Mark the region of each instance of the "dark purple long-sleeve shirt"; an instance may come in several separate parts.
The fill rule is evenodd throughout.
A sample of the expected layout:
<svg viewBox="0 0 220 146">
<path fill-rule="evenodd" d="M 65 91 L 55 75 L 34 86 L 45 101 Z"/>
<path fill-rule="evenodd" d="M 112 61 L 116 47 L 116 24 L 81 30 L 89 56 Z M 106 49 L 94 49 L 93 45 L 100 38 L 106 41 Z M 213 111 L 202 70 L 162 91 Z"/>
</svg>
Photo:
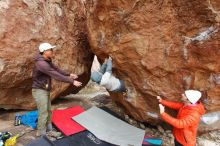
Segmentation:
<svg viewBox="0 0 220 146">
<path fill-rule="evenodd" d="M 52 78 L 59 81 L 69 83 L 73 83 L 74 80 L 71 77 L 70 79 L 70 74 L 67 73 L 60 69 L 51 62 L 53 61 L 47 60 L 41 55 L 39 53 L 35 59 L 36 62 L 33 71 L 33 81 L 32 88 L 42 89 L 50 91 L 51 89 L 51 78 Z"/>
</svg>

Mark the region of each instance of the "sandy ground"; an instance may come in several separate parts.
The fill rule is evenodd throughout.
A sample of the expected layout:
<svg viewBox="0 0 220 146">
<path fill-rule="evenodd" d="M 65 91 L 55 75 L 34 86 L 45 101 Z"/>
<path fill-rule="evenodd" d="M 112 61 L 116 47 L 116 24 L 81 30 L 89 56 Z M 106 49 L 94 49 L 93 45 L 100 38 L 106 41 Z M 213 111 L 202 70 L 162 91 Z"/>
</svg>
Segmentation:
<svg viewBox="0 0 220 146">
<path fill-rule="evenodd" d="M 166 146 L 173 146 L 173 136 L 171 130 L 165 130 L 161 127 L 160 126 L 156 127 L 146 124 L 145 125 L 134 120 L 124 113 L 123 109 L 122 109 L 113 103 L 109 97 L 107 92 L 104 89 L 97 86 L 93 84 L 89 84 L 86 88 L 76 95 L 70 95 L 64 98 L 56 99 L 56 100 L 52 102 L 52 109 L 63 109 L 74 106 L 79 105 L 86 109 L 90 108 L 92 106 L 106 106 L 108 107 L 119 115 L 129 123 L 139 128 L 146 130 L 146 133 L 150 136 L 161 138 L 163 139 L 163 145 Z M 23 135 L 17 139 L 17 141 L 16 146 L 23 146 L 27 144 L 33 140 L 36 139 L 36 130 L 20 125 L 22 126 L 14 126 L 14 119 L 15 115 L 19 113 L 20 114 L 27 112 L 28 111 L 18 110 L 0 110 L 0 130 L 1 132 L 8 131 L 15 135 L 16 134 L 18 134 Z M 197 137 L 198 146 L 220 146 L 220 131 L 214 131 L 202 135 Z"/>
</svg>

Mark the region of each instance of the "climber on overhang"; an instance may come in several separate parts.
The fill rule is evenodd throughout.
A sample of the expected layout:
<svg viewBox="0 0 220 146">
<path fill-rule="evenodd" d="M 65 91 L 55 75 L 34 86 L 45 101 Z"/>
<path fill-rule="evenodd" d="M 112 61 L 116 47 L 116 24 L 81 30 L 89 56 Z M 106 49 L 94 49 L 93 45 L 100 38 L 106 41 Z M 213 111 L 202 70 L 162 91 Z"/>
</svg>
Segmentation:
<svg viewBox="0 0 220 146">
<path fill-rule="evenodd" d="M 69 74 L 60 69 L 52 63 L 52 59 L 54 56 L 53 50 L 55 47 L 48 43 L 41 43 L 39 47 L 39 52 L 40 52 L 37 56 L 35 60 L 35 65 L 33 71 L 33 76 L 32 93 L 33 97 L 35 100 L 37 105 L 38 111 L 38 119 L 37 132 L 37 136 L 45 135 L 47 131 L 51 131 L 49 134 L 56 133 L 52 131 L 52 127 L 51 119 L 52 115 L 51 108 L 50 94 L 51 88 L 51 78 L 63 82 L 70 83 L 77 87 L 79 87 L 83 84 L 80 82 L 75 80 L 79 77 L 75 74 Z"/>
<path fill-rule="evenodd" d="M 170 102 L 162 99 L 159 95 L 157 98 L 158 99 L 160 104 L 159 105 L 161 117 L 162 119 L 174 127 L 173 132 L 175 139 L 175 146 L 195 146 L 196 144 L 196 139 L 198 124 L 199 126 L 201 116 L 205 113 L 205 110 L 203 105 L 200 101 L 200 99 L 202 95 L 200 91 L 194 90 L 186 90 L 184 94 L 182 94 L 182 99 L 183 103 Z M 164 106 L 166 106 L 175 110 L 178 110 L 177 118 L 172 117 L 166 113 L 165 114 L 165 110 Z"/>
<path fill-rule="evenodd" d="M 125 94 L 127 91 L 125 87 L 124 81 L 120 80 L 113 75 L 112 72 L 112 59 L 110 56 L 107 60 L 106 58 L 105 61 L 100 68 L 100 70 L 96 71 L 92 71 L 91 76 L 91 80 L 99 84 L 100 85 L 105 87 L 108 91 L 117 92 Z"/>
</svg>

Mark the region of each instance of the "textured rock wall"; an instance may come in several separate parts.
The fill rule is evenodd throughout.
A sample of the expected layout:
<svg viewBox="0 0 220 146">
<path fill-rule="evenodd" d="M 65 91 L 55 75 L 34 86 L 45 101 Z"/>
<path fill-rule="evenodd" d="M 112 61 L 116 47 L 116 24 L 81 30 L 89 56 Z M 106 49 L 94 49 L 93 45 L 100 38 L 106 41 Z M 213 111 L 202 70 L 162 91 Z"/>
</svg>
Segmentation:
<svg viewBox="0 0 220 146">
<path fill-rule="evenodd" d="M 36 1 L 30 0 L 1 0 L 0 3 L 0 108 L 21 108 L 30 109 L 34 107 L 35 103 L 32 98 L 31 91 L 31 76 L 33 65 L 33 59 L 38 52 L 38 47 L 41 42 L 49 42 L 58 46 L 54 62 L 63 69 L 69 72 L 80 74 L 80 80 L 86 84 L 89 78 L 89 71 L 93 59 L 93 55 L 90 51 L 85 28 L 85 12 L 83 7 L 83 3 L 79 0 L 74 1 L 70 0 L 63 1 L 61 0 L 47 0 L 49 1 L 41 0 Z M 52 99 L 60 95 L 65 95 L 71 92 L 77 92 L 77 89 L 68 84 L 57 82 L 53 82 L 53 86 Z"/>
<path fill-rule="evenodd" d="M 112 56 L 114 64 L 114 74 L 125 81 L 127 88 L 129 89 L 128 98 L 124 99 L 120 94 L 111 93 L 112 97 L 118 104 L 127 109 L 128 113 L 138 120 L 147 122 L 156 123 L 158 118 L 158 103 L 156 99 L 156 95 L 160 95 L 167 99 L 175 101 L 179 101 L 181 93 L 186 89 L 197 89 L 203 92 L 203 100 L 208 112 L 220 110 L 220 50 L 220 2 L 217 0 L 177 0 L 157 0 L 155 1 L 145 0 L 50 0 L 46 1 L 42 0 L 37 1 L 27 0 L 1 0 L 0 5 L 0 99 L 0 108 L 34 108 L 34 102 L 31 96 L 31 75 L 33 64 L 33 58 L 37 53 L 39 43 L 46 41 L 59 46 L 55 60 L 56 63 L 65 70 L 81 74 L 80 79 L 85 85 L 89 78 L 89 72 L 93 58 L 93 53 L 96 54 L 99 60 L 103 61 L 105 57 Z M 54 82 L 54 89 L 52 93 L 52 99 L 58 96 L 62 96 L 80 90 L 66 84 Z"/>
<path fill-rule="evenodd" d="M 87 18 L 87 25 L 90 45 L 94 53 L 102 60 L 108 55 L 112 56 L 114 63 L 114 72 L 119 78 L 124 80 L 129 91 L 128 99 L 124 99 L 121 95 L 112 93 L 111 94 L 116 102 L 125 108 L 132 116 L 141 121 L 157 122 L 158 114 L 158 103 L 156 99 L 156 95 L 164 96 L 167 100 L 179 101 L 182 93 L 186 89 L 197 89 L 203 91 L 203 98 L 206 108 L 210 111 L 220 110 L 220 30 L 220 1 L 216 0 L 207 1 L 205 0 L 158 0 L 154 1 L 146 0 L 90 0 L 86 2 Z"/>
</svg>

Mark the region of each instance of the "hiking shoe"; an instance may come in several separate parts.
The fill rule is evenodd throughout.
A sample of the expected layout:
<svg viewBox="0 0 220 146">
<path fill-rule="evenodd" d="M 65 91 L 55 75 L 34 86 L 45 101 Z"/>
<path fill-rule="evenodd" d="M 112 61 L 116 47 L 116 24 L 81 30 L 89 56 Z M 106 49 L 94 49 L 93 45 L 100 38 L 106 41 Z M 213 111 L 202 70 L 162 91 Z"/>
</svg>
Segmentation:
<svg viewBox="0 0 220 146">
<path fill-rule="evenodd" d="M 48 137 L 47 135 L 47 137 L 50 141 L 54 141 L 57 140 L 57 139 L 53 137 Z"/>
<path fill-rule="evenodd" d="M 52 123 L 51 123 L 47 125 L 47 132 L 48 132 L 53 130 Z"/>
<path fill-rule="evenodd" d="M 54 137 L 57 138 L 61 136 L 62 135 L 61 132 L 51 131 L 49 131 L 49 133 L 48 131 L 46 135 L 50 137 Z"/>
<path fill-rule="evenodd" d="M 39 137 L 45 135 L 46 135 L 46 131 L 44 130 L 37 130 L 36 136 Z"/>
</svg>

